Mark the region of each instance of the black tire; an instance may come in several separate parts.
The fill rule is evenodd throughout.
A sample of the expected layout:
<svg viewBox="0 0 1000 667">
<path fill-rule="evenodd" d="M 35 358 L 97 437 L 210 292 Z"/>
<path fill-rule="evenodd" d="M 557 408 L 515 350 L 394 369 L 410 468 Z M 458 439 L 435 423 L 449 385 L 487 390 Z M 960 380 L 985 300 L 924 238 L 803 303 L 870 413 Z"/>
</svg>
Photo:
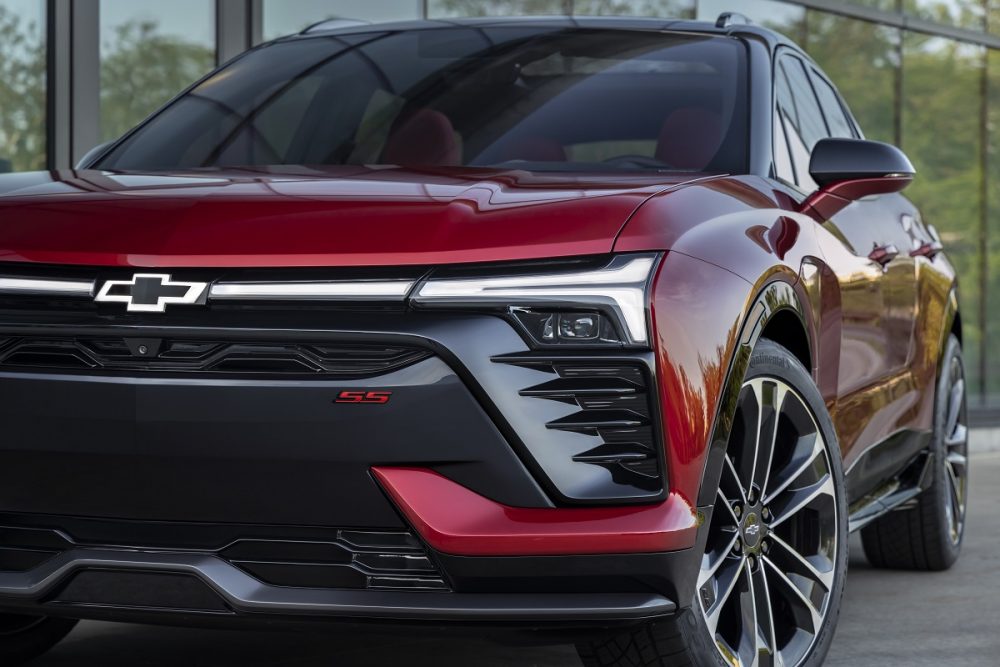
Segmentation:
<svg viewBox="0 0 1000 667">
<path fill-rule="evenodd" d="M 0 614 L 0 664 L 4 667 L 13 667 L 29 661 L 45 653 L 63 639 L 74 627 L 78 621 L 74 619 L 23 616 Z"/>
<path fill-rule="evenodd" d="M 769 340 L 761 340 L 754 349 L 745 380 L 744 391 L 752 380 L 768 381 L 774 379 L 793 389 L 813 417 L 817 450 L 824 449 L 828 465 L 821 479 L 830 491 L 823 497 L 824 507 L 835 507 L 836 511 L 826 523 L 836 526 L 836 546 L 831 548 L 826 576 L 825 613 L 821 614 L 807 649 L 791 661 L 785 660 L 785 667 L 816 667 L 823 662 L 831 644 L 838 619 L 844 589 L 847 566 L 848 528 L 843 469 L 835 432 L 824 402 L 810 375 L 795 356 L 783 347 Z M 734 663 L 724 660 L 715 635 L 709 629 L 704 608 L 697 591 L 694 598 L 682 605 L 687 608 L 671 619 L 639 627 L 629 632 L 603 640 L 594 640 L 579 644 L 577 649 L 585 667 L 726 667 Z M 772 546 L 770 552 L 763 547 L 757 566 L 761 572 L 746 570 L 745 576 L 761 576 L 770 582 L 772 563 L 782 558 L 778 546 Z M 778 489 L 770 500 L 780 499 L 780 495 L 808 485 L 805 475 L 810 474 L 810 468 L 802 468 L 799 473 L 787 475 L 790 482 L 786 490 Z M 751 505 L 753 494 L 748 492 L 743 525 L 749 525 L 752 509 L 767 502 L 767 476 L 757 505 Z M 778 602 L 769 588 L 764 587 L 775 628 L 781 622 Z M 771 509 L 774 528 L 769 527 L 761 544 L 778 538 L 780 518 Z M 744 441 L 735 426 L 730 438 L 729 451 L 735 451 Z M 788 470 L 800 466 L 796 444 L 786 465 Z M 772 466 L 778 461 L 778 445 L 768 452 Z M 747 536 L 743 552 L 749 554 L 752 544 Z M 719 486 L 721 499 L 727 498 L 721 491 L 726 479 Z M 784 651 L 780 641 L 773 640 L 778 649 Z M 717 501 L 716 515 L 722 511 Z M 707 562 L 711 563 L 710 553 L 706 553 Z"/>
<path fill-rule="evenodd" d="M 936 390 L 934 431 L 931 444 L 932 464 L 932 484 L 912 504 L 883 516 L 861 530 L 864 551 L 870 563 L 877 568 L 935 571 L 947 570 L 958 560 L 963 540 L 968 492 L 968 461 L 964 369 L 960 342 L 951 334 L 946 344 Z M 961 396 L 956 414 L 959 441 L 952 444 L 956 429 L 948 427 L 956 379 L 962 382 Z M 954 499 L 949 469 L 961 460 L 960 502 Z M 952 522 L 952 516 L 958 516 L 958 523 Z"/>
</svg>

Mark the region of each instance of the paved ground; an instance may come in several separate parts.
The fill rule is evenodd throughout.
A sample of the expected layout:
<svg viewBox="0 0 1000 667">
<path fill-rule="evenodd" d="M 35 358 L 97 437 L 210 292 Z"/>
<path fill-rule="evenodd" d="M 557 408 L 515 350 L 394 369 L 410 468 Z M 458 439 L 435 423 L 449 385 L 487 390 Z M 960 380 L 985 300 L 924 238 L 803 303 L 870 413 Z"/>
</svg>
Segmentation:
<svg viewBox="0 0 1000 667">
<path fill-rule="evenodd" d="M 993 667 L 1000 661 L 1000 466 L 1000 453 L 982 452 L 973 457 L 972 499 L 967 541 L 962 559 L 953 571 L 939 574 L 881 572 L 869 568 L 856 544 L 852 544 L 851 570 L 841 623 L 827 664 L 831 666 L 904 666 Z M 580 665 L 571 647 L 533 648 L 508 648 L 477 641 L 444 641 L 432 638 L 402 641 L 384 637 L 331 638 L 297 633 L 250 633 L 153 628 L 103 623 L 82 623 L 59 647 L 32 667 L 173 667 L 179 665 L 195 667 L 371 667 L 406 663 L 410 667 L 567 667 Z"/>
</svg>

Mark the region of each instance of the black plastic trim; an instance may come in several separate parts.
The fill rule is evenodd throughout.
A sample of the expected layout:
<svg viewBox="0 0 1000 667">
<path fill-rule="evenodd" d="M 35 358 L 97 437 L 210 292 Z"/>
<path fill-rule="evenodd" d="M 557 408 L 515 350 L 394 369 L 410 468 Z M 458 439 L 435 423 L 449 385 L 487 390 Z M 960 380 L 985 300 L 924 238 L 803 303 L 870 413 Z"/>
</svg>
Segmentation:
<svg viewBox="0 0 1000 667">
<path fill-rule="evenodd" d="M 189 553 L 153 552 L 134 552 L 78 549 L 64 553 L 28 573 L 0 573 L 0 608 L 8 611 L 45 613 L 47 599 L 77 573 L 90 570 L 131 573 L 175 573 L 195 577 L 210 589 L 230 609 L 239 614 L 268 614 L 425 621 L 530 623 L 543 622 L 641 621 L 671 615 L 678 609 L 675 603 L 659 593 L 458 593 L 330 590 L 282 587 L 265 584 L 216 557 Z M 56 603 L 66 608 L 72 604 Z"/>
<path fill-rule="evenodd" d="M 470 592 L 493 594 L 543 592 L 585 595 L 615 592 L 644 593 L 657 593 L 677 602 L 678 609 L 687 607 L 693 598 L 703 551 L 692 548 L 673 552 L 649 553 L 560 556 L 482 557 L 455 556 L 434 552 L 434 557 L 446 572 L 456 594 Z"/>
</svg>

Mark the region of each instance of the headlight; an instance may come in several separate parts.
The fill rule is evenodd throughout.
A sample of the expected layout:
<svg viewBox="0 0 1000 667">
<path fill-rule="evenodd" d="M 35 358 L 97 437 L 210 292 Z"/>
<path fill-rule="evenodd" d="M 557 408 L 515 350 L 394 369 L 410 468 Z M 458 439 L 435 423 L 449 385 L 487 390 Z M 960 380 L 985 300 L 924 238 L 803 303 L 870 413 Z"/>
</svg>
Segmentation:
<svg viewBox="0 0 1000 667">
<path fill-rule="evenodd" d="M 593 344 L 608 343 L 638 345 L 648 345 L 647 291 L 658 256 L 651 254 L 615 256 L 607 266 L 591 270 L 555 271 L 512 275 L 451 278 L 445 276 L 433 277 L 420 285 L 411 303 L 419 307 L 463 307 L 496 308 L 511 313 L 537 342 L 544 344 Z"/>
</svg>

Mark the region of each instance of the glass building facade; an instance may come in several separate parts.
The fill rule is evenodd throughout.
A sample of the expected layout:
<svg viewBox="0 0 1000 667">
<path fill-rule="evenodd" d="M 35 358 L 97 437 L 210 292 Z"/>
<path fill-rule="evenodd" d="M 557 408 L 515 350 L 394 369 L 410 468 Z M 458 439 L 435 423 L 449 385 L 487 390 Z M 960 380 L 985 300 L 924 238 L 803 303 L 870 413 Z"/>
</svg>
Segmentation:
<svg viewBox="0 0 1000 667">
<path fill-rule="evenodd" d="M 243 0 L 0 0 L 0 171 L 69 167 L 90 147 L 120 134 L 211 68 L 256 43 L 291 33 L 326 18 L 355 18 L 369 21 L 534 14 L 639 15 L 714 20 L 722 11 L 737 10 L 755 22 L 783 32 L 802 45 L 836 82 L 869 137 L 898 144 L 908 153 L 920 174 L 907 194 L 920 206 L 927 221 L 938 227 L 961 277 L 963 319 L 973 405 L 1000 415 L 1000 0 Z"/>
</svg>

